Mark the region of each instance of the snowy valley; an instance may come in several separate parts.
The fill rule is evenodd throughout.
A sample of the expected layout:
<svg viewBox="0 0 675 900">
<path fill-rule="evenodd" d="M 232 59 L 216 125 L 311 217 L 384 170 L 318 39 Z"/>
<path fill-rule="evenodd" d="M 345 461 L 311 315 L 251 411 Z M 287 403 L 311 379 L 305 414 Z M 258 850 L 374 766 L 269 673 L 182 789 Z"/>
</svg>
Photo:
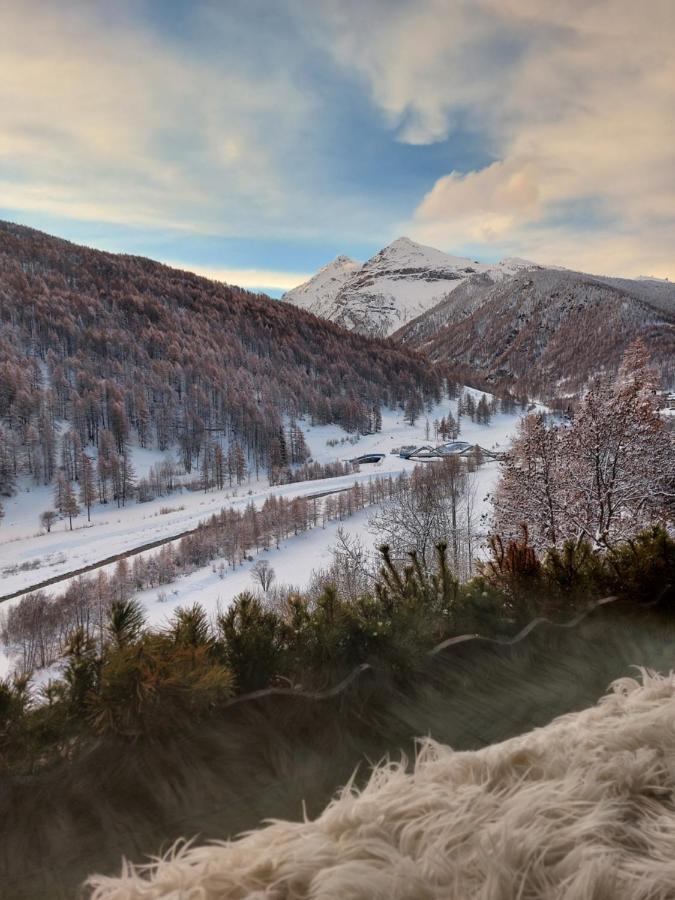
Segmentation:
<svg viewBox="0 0 675 900">
<path fill-rule="evenodd" d="M 111 556 L 127 554 L 130 565 L 137 556 L 150 558 L 160 546 L 174 547 L 183 535 L 225 508 L 242 512 L 253 503 L 259 510 L 267 498 L 319 497 L 320 508 L 326 495 L 404 473 L 409 475 L 420 465 L 435 466 L 399 456 L 398 448 L 443 444 L 433 425 L 449 416 L 460 423 L 459 439 L 499 454 L 507 449 L 525 409 L 500 412 L 498 402 L 489 422 L 481 423 L 459 410 L 469 396 L 476 405 L 484 395 L 480 391 L 464 387 L 455 398 L 445 397 L 422 412 L 413 426 L 405 420 L 403 409 L 383 409 L 380 432 L 355 436 L 334 425 L 318 426 L 300 422 L 312 460 L 322 464 L 345 461 L 369 454 L 383 454 L 381 462 L 361 465 L 351 474 L 287 484 L 270 484 L 268 478 L 249 471 L 240 485 L 202 488 L 184 473 L 176 475 L 176 490 L 148 502 L 129 501 L 122 507 L 113 501 L 92 504 L 89 521 L 83 508 L 70 529 L 68 519 L 58 519 L 48 533 L 40 525 L 40 514 L 53 506 L 53 485 L 36 485 L 25 475 L 18 481 L 16 493 L 4 503 L 5 515 L 0 532 L 1 595 L 17 595 L 2 602 L 0 612 L 5 614 L 42 581 L 60 579 L 44 589 L 48 594 L 61 594 L 78 579 L 67 574 L 91 566 L 83 577 L 95 577 L 99 571 L 112 575 L 119 562 L 100 564 Z M 234 565 L 223 557 L 179 576 L 170 583 L 137 593 L 151 624 L 165 626 L 175 609 L 199 602 L 210 615 L 226 609 L 240 592 L 257 589 L 251 570 L 261 557 L 273 566 L 276 588 L 305 590 L 315 573 L 330 568 L 339 533 L 358 541 L 373 565 L 377 565 L 377 546 L 386 540 L 370 522 L 378 509 L 368 506 L 349 515 L 337 516 L 283 540 L 279 546 L 241 556 Z M 481 557 L 490 515 L 490 496 L 499 474 L 499 461 L 486 458 L 473 474 L 475 555 Z M 138 480 L 164 460 L 175 460 L 174 449 L 164 453 L 133 447 L 129 450 Z M 9 653 L 0 649 L 0 675 L 12 666 Z M 180 487 L 186 480 L 193 485 L 192 489 Z M 149 544 L 154 546 L 139 554 L 139 549 Z"/>
</svg>

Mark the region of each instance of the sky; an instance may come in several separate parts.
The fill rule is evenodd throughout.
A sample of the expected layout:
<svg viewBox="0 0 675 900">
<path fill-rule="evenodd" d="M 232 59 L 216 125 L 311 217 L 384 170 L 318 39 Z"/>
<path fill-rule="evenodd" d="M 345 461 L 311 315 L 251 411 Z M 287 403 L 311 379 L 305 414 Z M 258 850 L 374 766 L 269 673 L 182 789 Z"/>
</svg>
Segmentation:
<svg viewBox="0 0 675 900">
<path fill-rule="evenodd" d="M 278 296 L 340 253 L 363 260 L 400 235 L 485 262 L 515 256 L 597 273 L 675 278 L 675 1 L 663 0 L 289 0 L 0 0 L 0 216 L 94 247 L 143 255 Z"/>
</svg>

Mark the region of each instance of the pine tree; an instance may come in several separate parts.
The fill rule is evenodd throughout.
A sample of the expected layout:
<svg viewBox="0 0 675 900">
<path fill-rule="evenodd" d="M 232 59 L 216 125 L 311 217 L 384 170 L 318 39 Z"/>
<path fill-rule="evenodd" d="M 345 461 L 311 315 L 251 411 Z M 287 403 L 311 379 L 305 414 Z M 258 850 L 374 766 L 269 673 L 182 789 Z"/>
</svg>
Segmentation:
<svg viewBox="0 0 675 900">
<path fill-rule="evenodd" d="M 38 422 L 38 428 L 39 442 L 41 453 L 41 474 L 44 484 L 49 484 L 53 478 L 55 466 L 56 448 L 56 433 L 54 428 L 52 419 L 45 405 L 43 405 L 40 412 Z"/>
<path fill-rule="evenodd" d="M 476 408 L 476 421 L 480 424 L 489 425 L 491 420 L 491 411 L 489 403 L 485 394 L 483 394 Z"/>
<path fill-rule="evenodd" d="M 96 490 L 94 476 L 93 464 L 91 458 L 86 454 L 82 452 L 80 462 L 80 501 L 87 511 L 87 518 L 89 523 L 91 521 L 90 510 L 96 498 Z"/>
<path fill-rule="evenodd" d="M 133 599 L 112 600 L 108 614 L 107 631 L 115 646 L 119 648 L 129 645 L 139 638 L 145 625 L 145 613 L 140 603 Z"/>
<path fill-rule="evenodd" d="M 206 493 L 212 484 L 211 477 L 211 473 L 213 465 L 213 449 L 211 443 L 207 440 L 204 445 L 202 453 L 202 461 L 201 468 L 202 484 L 204 492 Z"/>
<path fill-rule="evenodd" d="M 458 438 L 460 431 L 459 423 L 455 419 L 450 411 L 445 421 L 446 435 L 450 440 L 454 441 Z"/>
<path fill-rule="evenodd" d="M 71 483 L 62 476 L 63 480 L 61 491 L 62 513 L 63 517 L 68 517 L 70 530 L 72 530 L 72 519 L 80 514 L 80 509 L 74 492 Z"/>
<path fill-rule="evenodd" d="M 65 477 L 63 471 L 58 471 L 54 488 L 54 506 L 59 515 L 64 516 Z"/>
<path fill-rule="evenodd" d="M 472 394 L 470 393 L 466 393 L 463 398 L 462 407 L 464 413 L 470 417 L 472 421 L 475 421 L 476 413 L 476 404 Z"/>
<path fill-rule="evenodd" d="M 247 467 L 246 466 L 246 461 L 243 449 L 239 444 L 234 445 L 233 458 L 234 472 L 238 485 L 242 484 L 246 476 Z"/>
<path fill-rule="evenodd" d="M 213 472 L 217 488 L 222 490 L 224 483 L 224 472 L 225 464 L 223 451 L 221 446 L 218 442 L 215 446 L 213 453 Z"/>
<path fill-rule="evenodd" d="M 4 432 L 0 430 L 0 495 L 9 497 L 14 493 L 15 487 L 15 473 L 10 446 L 10 437 Z"/>
<path fill-rule="evenodd" d="M 419 395 L 416 393 L 410 395 L 406 401 L 404 409 L 404 418 L 407 424 L 411 426 L 414 426 L 422 409 L 422 404 Z"/>
<path fill-rule="evenodd" d="M 122 506 L 125 506 L 126 501 L 133 493 L 135 482 L 135 472 L 133 467 L 128 449 L 120 458 L 119 476 L 120 490 L 120 494 Z"/>
</svg>

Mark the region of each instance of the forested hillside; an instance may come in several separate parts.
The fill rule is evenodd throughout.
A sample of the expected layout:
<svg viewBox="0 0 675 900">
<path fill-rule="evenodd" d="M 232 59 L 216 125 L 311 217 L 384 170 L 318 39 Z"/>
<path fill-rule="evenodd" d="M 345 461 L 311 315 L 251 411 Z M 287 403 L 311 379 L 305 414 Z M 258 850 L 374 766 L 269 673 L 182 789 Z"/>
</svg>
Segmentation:
<svg viewBox="0 0 675 900">
<path fill-rule="evenodd" d="M 398 331 L 393 337 L 405 345 L 423 350 L 434 360 L 458 366 L 467 380 L 476 373 L 485 377 L 488 384 L 508 386 L 530 395 L 576 394 L 595 374 L 616 372 L 626 348 L 637 338 L 643 338 L 665 386 L 675 384 L 675 286 L 665 282 L 606 278 L 557 269 L 533 269 L 496 281 L 486 274 L 476 275 L 458 287 L 445 300 Z"/>
<path fill-rule="evenodd" d="M 414 353 L 356 335 L 291 306 L 144 259 L 91 250 L 11 223 L 0 223 L 0 492 L 9 492 L 15 475 L 25 472 L 46 483 L 65 462 L 67 478 L 76 477 L 82 448 L 103 444 L 106 456 L 123 455 L 130 444 L 162 450 L 175 446 L 187 472 L 195 465 L 207 440 L 215 434 L 240 445 L 255 469 L 290 463 L 294 448 L 288 446 L 288 423 L 303 415 L 318 423 L 337 423 L 350 432 L 376 426 L 380 405 L 438 394 L 438 379 Z"/>
</svg>

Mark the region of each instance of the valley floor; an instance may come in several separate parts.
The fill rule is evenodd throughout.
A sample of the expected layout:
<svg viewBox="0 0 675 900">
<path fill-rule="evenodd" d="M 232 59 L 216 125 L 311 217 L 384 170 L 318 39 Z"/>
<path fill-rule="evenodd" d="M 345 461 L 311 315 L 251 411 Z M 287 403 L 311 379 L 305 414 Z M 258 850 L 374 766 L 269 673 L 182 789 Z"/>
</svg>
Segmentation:
<svg viewBox="0 0 675 900">
<path fill-rule="evenodd" d="M 457 416 L 457 400 L 444 400 L 418 420 L 414 427 L 404 423 L 401 409 L 383 411 L 382 431 L 360 437 L 354 444 L 340 427 L 302 425 L 313 460 L 323 463 L 351 458 L 371 451 L 387 454 L 379 464 L 362 466 L 357 474 L 271 487 L 266 478 L 248 481 L 239 487 L 205 492 L 182 490 L 146 503 L 132 502 L 123 508 L 100 504 L 92 507 L 90 524 L 82 514 L 74 520 L 72 532 L 67 521 L 59 521 L 48 534 L 38 532 L 39 513 L 53 505 L 51 487 L 37 486 L 24 480 L 16 494 L 5 503 L 5 515 L 0 532 L 0 596 L 30 589 L 50 577 L 65 577 L 50 590 L 64 590 L 70 572 L 159 540 L 171 540 L 227 506 L 242 509 L 251 502 L 260 507 L 270 494 L 290 498 L 350 487 L 355 482 L 413 470 L 415 463 L 392 454 L 393 449 L 406 444 L 434 443 L 433 422 L 451 412 Z M 277 583 L 304 589 L 315 570 L 328 565 L 339 525 L 349 534 L 359 536 L 367 550 L 374 552 L 380 540 L 368 530 L 368 519 L 372 512 L 367 509 L 342 522 L 333 521 L 285 541 L 280 548 L 264 552 L 276 571 Z M 250 574 L 251 562 L 247 562 L 220 578 L 215 566 L 207 566 L 167 586 L 163 593 L 154 588 L 140 595 L 152 623 L 162 622 L 176 606 L 199 601 L 211 612 L 218 606 L 225 608 L 240 591 L 254 587 Z M 506 448 L 522 414 L 497 414 L 489 425 L 480 425 L 465 417 L 461 421 L 461 439 L 493 450 Z M 498 477 L 499 465 L 490 461 L 478 470 L 477 513 L 489 513 L 489 495 Z M 163 457 L 161 453 L 134 448 L 133 461 L 137 476 L 142 476 Z M 9 666 L 8 660 L 0 654 L 0 676 Z M 432 429 L 428 442 L 426 435 L 426 420 Z M 21 599 L 4 601 L 0 609 Z"/>
</svg>

